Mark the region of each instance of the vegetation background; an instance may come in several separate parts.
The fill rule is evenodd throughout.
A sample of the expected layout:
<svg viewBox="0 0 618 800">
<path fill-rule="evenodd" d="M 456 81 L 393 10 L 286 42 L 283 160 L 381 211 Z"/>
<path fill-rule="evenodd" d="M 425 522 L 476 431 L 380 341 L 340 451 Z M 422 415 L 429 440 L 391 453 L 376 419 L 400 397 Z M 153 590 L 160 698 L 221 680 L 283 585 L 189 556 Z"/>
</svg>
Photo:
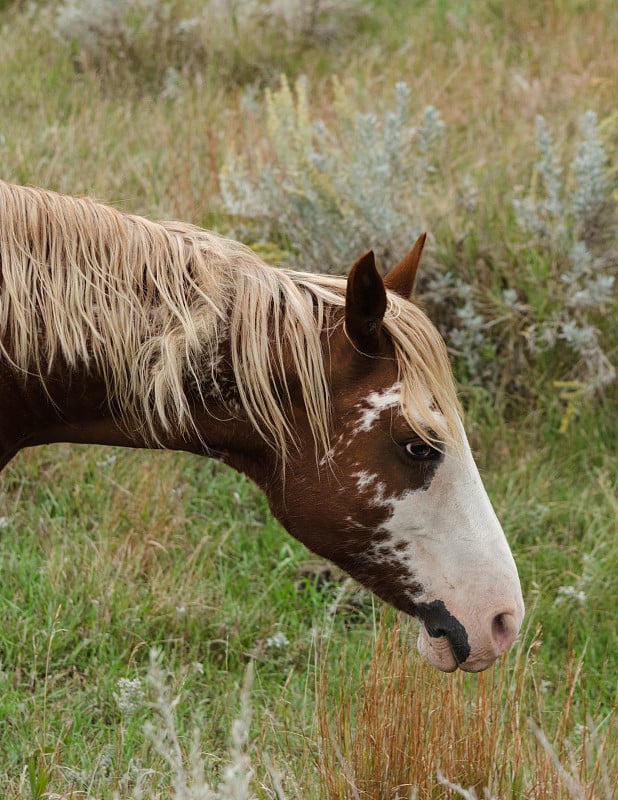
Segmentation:
<svg viewBox="0 0 618 800">
<path fill-rule="evenodd" d="M 292 0 L 71 0 L 33 3 L 0 1 L 0 174 L 3 179 L 101 199 L 154 218 L 180 218 L 242 238 L 273 262 L 344 272 L 367 246 L 375 247 L 384 268 L 401 256 L 421 228 L 431 233 L 418 296 L 448 340 L 467 413 L 467 426 L 485 481 L 518 562 L 529 614 L 520 643 L 492 672 L 478 676 L 441 676 L 422 666 L 410 648 L 415 628 L 314 558 L 274 523 L 258 490 L 223 466 L 182 455 L 58 445 L 21 453 L 0 478 L 0 795 L 9 798 L 437 798 L 441 797 L 614 798 L 618 781 L 617 719 L 618 469 L 616 277 L 618 6 L 609 0 L 539 2 Z"/>
</svg>

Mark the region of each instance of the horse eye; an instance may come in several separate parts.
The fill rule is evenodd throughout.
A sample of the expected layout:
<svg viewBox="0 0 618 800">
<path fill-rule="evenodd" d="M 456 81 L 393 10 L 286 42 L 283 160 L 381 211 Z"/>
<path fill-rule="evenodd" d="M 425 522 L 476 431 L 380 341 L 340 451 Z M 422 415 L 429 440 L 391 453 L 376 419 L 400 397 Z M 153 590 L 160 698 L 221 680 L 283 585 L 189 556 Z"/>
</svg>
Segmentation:
<svg viewBox="0 0 618 800">
<path fill-rule="evenodd" d="M 405 443 L 403 448 L 407 456 L 416 461 L 424 461 L 436 459 L 440 457 L 440 452 L 427 443 L 421 440 L 416 439 Z"/>
</svg>

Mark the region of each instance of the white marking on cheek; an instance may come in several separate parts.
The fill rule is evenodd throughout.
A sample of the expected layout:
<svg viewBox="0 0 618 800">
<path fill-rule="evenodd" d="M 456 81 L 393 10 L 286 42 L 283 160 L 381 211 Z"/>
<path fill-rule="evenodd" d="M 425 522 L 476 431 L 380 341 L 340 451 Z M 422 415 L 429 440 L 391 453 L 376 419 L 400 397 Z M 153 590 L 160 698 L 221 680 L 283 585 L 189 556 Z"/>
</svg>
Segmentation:
<svg viewBox="0 0 618 800">
<path fill-rule="evenodd" d="M 377 479 L 377 475 L 369 473 L 365 471 L 360 472 L 356 473 L 352 476 L 357 478 L 356 486 L 359 493 L 364 493 Z"/>
<path fill-rule="evenodd" d="M 355 519 L 351 516 L 346 516 L 345 520 L 349 528 L 361 530 L 365 529 L 365 525 L 361 522 Z"/>
<path fill-rule="evenodd" d="M 357 490 L 359 494 L 366 494 L 370 492 L 374 493 L 373 501 L 370 505 L 377 506 L 388 506 L 390 503 L 390 499 L 385 497 L 385 491 L 386 487 L 384 483 L 378 479 L 378 475 L 362 471 L 351 475 L 357 479 L 356 484 Z"/>
<path fill-rule="evenodd" d="M 385 561 L 391 564 L 399 564 L 421 587 L 448 581 L 446 574 L 441 574 L 444 565 L 447 575 L 458 563 L 455 543 L 458 521 L 449 515 L 449 498 L 444 496 L 444 490 L 451 487 L 451 470 L 442 462 L 437 467 L 432 479 L 441 478 L 442 490 L 431 485 L 416 489 L 410 489 L 399 495 L 387 495 L 385 484 L 379 480 L 378 475 L 362 471 L 354 474 L 358 491 L 366 494 L 373 492 L 373 506 L 389 508 L 390 514 L 381 527 L 381 532 L 389 535 L 388 539 L 377 544 L 367 554 L 368 560 L 377 564 Z M 425 599 L 426 591 L 415 589 L 408 599 L 417 601 Z"/>
<path fill-rule="evenodd" d="M 400 383 L 397 383 L 382 392 L 372 392 L 356 407 L 363 408 L 359 416 L 359 421 L 354 431 L 355 434 L 369 431 L 380 416 L 385 410 L 399 404 L 401 392 L 401 387 Z"/>
<path fill-rule="evenodd" d="M 431 483 L 423 490 L 411 491 L 398 498 L 391 498 L 390 504 L 392 513 L 384 528 L 391 535 L 392 546 L 406 544 L 406 560 L 411 560 L 425 572 L 435 571 L 438 565 L 441 571 L 448 565 L 457 569 L 457 563 L 462 554 L 458 552 L 458 542 L 468 533 L 468 529 L 476 527 L 460 507 L 463 492 L 458 484 L 462 477 L 453 458 L 447 456 L 433 474 Z M 471 506 L 475 504 L 473 488 L 469 486 L 470 495 L 465 499 Z"/>
</svg>

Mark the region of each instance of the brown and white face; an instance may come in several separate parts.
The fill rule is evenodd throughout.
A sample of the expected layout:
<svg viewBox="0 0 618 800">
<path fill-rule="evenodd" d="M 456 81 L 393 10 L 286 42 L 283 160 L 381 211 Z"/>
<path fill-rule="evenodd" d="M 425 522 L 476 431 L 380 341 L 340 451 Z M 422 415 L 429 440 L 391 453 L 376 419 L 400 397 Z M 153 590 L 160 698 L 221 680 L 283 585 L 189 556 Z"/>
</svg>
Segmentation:
<svg viewBox="0 0 618 800">
<path fill-rule="evenodd" d="M 335 457 L 339 465 L 347 460 L 356 507 L 347 523 L 367 536 L 363 552 L 356 551 L 346 568 L 353 574 L 360 565 L 361 580 L 395 606 L 420 618 L 423 624 L 417 645 L 428 662 L 448 672 L 458 666 L 467 671 L 478 671 L 490 665 L 514 640 L 522 622 L 524 609 L 518 575 L 510 549 L 483 485 L 462 427 L 462 442 L 457 451 L 434 449 L 411 430 L 400 409 L 399 385 L 395 383 L 385 391 L 371 393 L 357 404 L 356 426 L 350 428 L 351 438 L 341 441 Z M 374 511 L 373 531 L 366 524 L 368 511 Z M 379 523 L 375 512 L 381 512 Z"/>
<path fill-rule="evenodd" d="M 485 490 L 460 423 L 458 446 L 432 447 L 411 427 L 408 418 L 417 419 L 414 407 L 403 413 L 401 391 L 393 348 L 379 326 L 385 309 L 384 286 L 369 255 L 357 263 L 349 278 L 346 302 L 346 334 L 333 348 L 334 437 L 330 458 L 317 465 L 311 456 L 293 458 L 285 482 L 285 497 L 272 505 L 287 529 L 316 552 L 327 557 L 384 600 L 422 621 L 418 647 L 427 662 L 445 671 L 486 669 L 514 641 L 522 622 L 524 609 L 518 573 L 506 539 Z M 414 276 L 401 276 L 410 265 L 402 263 L 392 279 L 395 288 L 410 291 Z M 440 411 L 434 408 L 435 430 L 441 430 Z M 417 420 L 416 428 L 430 429 L 426 417 Z M 409 261 L 418 263 L 422 241 L 418 253 Z"/>
</svg>

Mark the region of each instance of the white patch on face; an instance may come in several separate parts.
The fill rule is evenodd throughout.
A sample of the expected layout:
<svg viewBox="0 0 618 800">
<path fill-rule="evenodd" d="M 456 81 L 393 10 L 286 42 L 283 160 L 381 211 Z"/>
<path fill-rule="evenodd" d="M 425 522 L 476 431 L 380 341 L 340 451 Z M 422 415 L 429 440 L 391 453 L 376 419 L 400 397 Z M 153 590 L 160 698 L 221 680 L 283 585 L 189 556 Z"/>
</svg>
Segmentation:
<svg viewBox="0 0 618 800">
<path fill-rule="evenodd" d="M 513 579 L 514 563 L 502 529 L 483 486 L 467 441 L 462 458 L 447 453 L 435 471 L 430 485 L 425 489 L 411 490 L 400 497 L 385 498 L 393 513 L 383 527 L 391 536 L 392 547 L 405 542 L 408 547 L 399 551 L 403 562 L 413 567 L 432 598 L 439 596 L 438 587 L 456 588 L 468 584 L 474 586 L 478 577 L 477 589 L 481 592 L 489 573 L 501 570 L 505 579 Z"/>
<path fill-rule="evenodd" d="M 466 440 L 463 457 L 446 454 L 427 489 L 407 492 L 403 496 L 387 498 L 393 513 L 382 529 L 391 535 L 386 544 L 392 549 L 389 555 L 414 573 L 424 591 L 413 599 L 417 602 L 443 601 L 449 612 L 456 617 L 465 628 L 472 649 L 467 668 L 475 669 L 487 666 L 498 654 L 492 636 L 492 620 L 499 616 L 509 617 L 511 629 L 516 633 L 523 618 L 524 609 L 517 569 L 505 536 L 488 497 Z"/>
<path fill-rule="evenodd" d="M 401 395 L 401 385 L 396 383 L 382 392 L 372 392 L 357 406 L 362 408 L 358 424 L 354 430 L 354 434 L 369 431 L 385 409 L 391 408 L 399 404 Z"/>
<path fill-rule="evenodd" d="M 386 486 L 384 482 L 380 481 L 377 475 L 364 471 L 353 473 L 352 476 L 357 478 L 356 484 L 358 493 L 366 495 L 371 491 L 375 492 L 373 498 L 370 504 L 376 507 L 383 506 L 388 506 L 390 502 L 385 496 Z"/>
<path fill-rule="evenodd" d="M 365 471 L 358 472 L 360 473 L 356 473 L 352 476 L 357 478 L 356 486 L 357 484 L 357 490 L 361 493 L 365 493 L 371 485 L 377 481 L 377 475 L 369 473 Z"/>
</svg>

